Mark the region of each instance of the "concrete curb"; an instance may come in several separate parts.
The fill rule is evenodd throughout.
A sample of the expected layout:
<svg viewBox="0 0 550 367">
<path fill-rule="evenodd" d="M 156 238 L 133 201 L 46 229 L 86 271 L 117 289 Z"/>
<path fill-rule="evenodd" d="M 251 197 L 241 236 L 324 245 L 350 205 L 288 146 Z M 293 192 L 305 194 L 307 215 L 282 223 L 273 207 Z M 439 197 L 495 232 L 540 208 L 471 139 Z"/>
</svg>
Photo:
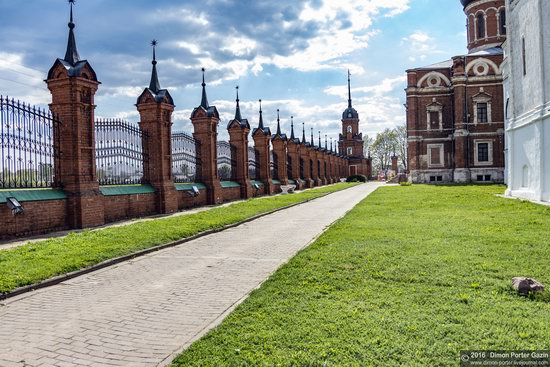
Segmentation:
<svg viewBox="0 0 550 367">
<path fill-rule="evenodd" d="M 357 186 L 352 186 L 344 189 L 324 194 L 312 199 L 308 199 L 304 201 L 279 208 L 263 213 L 251 217 L 238 222 L 233 223 L 220 228 L 208 230 L 179 240 L 160 245 L 108 260 L 102 262 L 83 269 L 50 278 L 41 282 L 21 287 L 7 293 L 0 294 L 0 302 L 26 293 L 60 284 L 65 281 L 115 265 L 130 260 L 144 256 L 151 253 L 183 244 L 208 235 L 218 233 L 275 213 L 287 209 L 313 201 L 327 196 L 334 193 L 350 189 Z"/>
</svg>

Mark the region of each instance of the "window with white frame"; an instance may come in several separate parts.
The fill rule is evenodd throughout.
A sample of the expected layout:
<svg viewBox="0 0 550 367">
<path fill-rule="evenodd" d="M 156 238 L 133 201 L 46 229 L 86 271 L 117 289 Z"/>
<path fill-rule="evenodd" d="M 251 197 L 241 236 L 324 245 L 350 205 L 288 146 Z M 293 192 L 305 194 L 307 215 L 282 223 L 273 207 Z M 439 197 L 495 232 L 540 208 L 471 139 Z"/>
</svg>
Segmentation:
<svg viewBox="0 0 550 367">
<path fill-rule="evenodd" d="M 347 133 L 352 133 L 352 126 L 350 125 L 348 126 L 347 127 Z"/>
<path fill-rule="evenodd" d="M 434 97 L 433 103 L 427 106 L 427 130 L 443 130 L 443 105 L 437 102 Z"/>
<path fill-rule="evenodd" d="M 444 165 L 444 145 L 442 144 L 428 144 L 427 148 L 428 152 L 428 167 L 431 168 L 436 168 L 443 167 Z"/>
<path fill-rule="evenodd" d="M 474 124 L 481 123 L 492 123 L 492 112 L 491 108 L 492 104 L 492 96 L 484 92 L 482 87 L 480 93 L 476 95 L 472 98 L 474 103 Z"/>
<path fill-rule="evenodd" d="M 351 147 L 347 147 L 347 154 L 348 156 L 352 156 L 353 154 L 353 148 Z"/>
<path fill-rule="evenodd" d="M 492 141 L 488 140 L 475 140 L 475 165 L 480 166 L 485 166 L 493 164 L 493 145 Z"/>
</svg>

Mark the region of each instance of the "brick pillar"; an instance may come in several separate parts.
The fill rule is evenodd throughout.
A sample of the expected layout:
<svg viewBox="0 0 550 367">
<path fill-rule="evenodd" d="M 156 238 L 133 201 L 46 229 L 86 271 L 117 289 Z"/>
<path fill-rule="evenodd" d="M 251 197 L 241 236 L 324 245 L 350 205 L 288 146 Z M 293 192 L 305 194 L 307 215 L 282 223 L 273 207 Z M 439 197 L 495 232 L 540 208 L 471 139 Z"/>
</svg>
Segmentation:
<svg viewBox="0 0 550 367">
<path fill-rule="evenodd" d="M 316 186 L 321 186 L 321 182 L 319 178 L 318 166 L 317 159 L 317 152 L 316 147 L 312 146 L 311 148 L 310 146 L 309 153 L 310 165 L 311 178 L 313 182 L 313 186 L 318 187 Z"/>
<path fill-rule="evenodd" d="M 202 86 L 202 95 L 201 104 L 193 110 L 190 118 L 194 128 L 193 136 L 197 143 L 198 147 L 197 151 L 201 164 L 200 169 L 197 173 L 201 182 L 207 187 L 207 200 L 208 204 L 219 204 L 223 202 L 223 192 L 218 175 L 217 164 L 217 129 L 220 119 L 218 111 L 215 106 L 210 106 L 207 98 L 205 78 L 203 67 Z"/>
<path fill-rule="evenodd" d="M 94 99 L 99 83 L 95 73 L 87 61 L 69 61 L 58 59 L 49 71 L 46 82 L 52 96 L 52 102 L 50 106 L 52 113 L 58 116 L 61 122 L 59 126 L 57 137 L 54 141 L 54 150 L 59 153 L 59 160 L 55 162 L 59 167 L 57 180 L 68 196 L 67 207 L 67 220 L 70 228 L 85 228 L 97 226 L 104 224 L 104 205 L 96 175 L 95 134 Z"/>
<path fill-rule="evenodd" d="M 241 188 L 241 198 L 247 199 L 253 196 L 253 192 L 249 176 L 248 161 L 248 136 L 250 129 L 248 122 L 244 123 L 234 120 L 229 123 L 228 128 L 229 135 L 230 137 L 229 142 L 232 148 L 232 152 L 235 156 L 231 158 L 234 159 L 236 163 L 234 170 L 234 180 L 240 184 Z"/>
<path fill-rule="evenodd" d="M 257 153 L 256 162 L 259 166 L 259 178 L 264 184 L 265 194 L 271 195 L 274 191 L 274 188 L 271 176 L 270 167 L 270 136 L 266 134 L 261 130 L 256 130 L 253 136 L 255 147 Z"/>
<path fill-rule="evenodd" d="M 278 178 L 282 185 L 288 185 L 287 159 L 287 141 L 281 137 L 275 136 L 272 140 L 273 149 L 273 153 L 277 156 L 278 170 Z"/>
<path fill-rule="evenodd" d="M 287 146 L 287 153 L 291 160 L 291 177 L 296 183 L 296 189 L 303 189 L 305 182 L 302 182 L 300 175 L 300 151 L 302 147 L 299 142 L 295 139 L 289 139 Z"/>
<path fill-rule="evenodd" d="M 391 158 L 391 162 L 392 172 L 393 170 L 396 175 L 398 174 L 398 157 L 395 155 L 394 154 Z"/>
<path fill-rule="evenodd" d="M 144 175 L 145 181 L 152 185 L 155 190 L 156 196 L 157 211 L 162 214 L 175 213 L 178 209 L 178 195 L 174 184 L 172 172 L 171 143 L 172 114 L 174 110 L 174 105 L 172 99 L 166 90 L 161 90 L 156 93 L 147 88 L 138 99 L 136 106 L 140 116 L 140 128 L 148 137 L 144 139 L 143 149 L 148 155 L 148 161 L 144 162 Z"/>
<path fill-rule="evenodd" d="M 310 188 L 314 187 L 314 182 L 311 175 L 310 160 L 310 155 L 311 147 L 306 143 L 302 143 L 302 145 L 300 151 L 301 156 L 300 156 L 303 161 L 303 166 L 305 186 L 306 188 Z"/>
<path fill-rule="evenodd" d="M 317 159 L 320 164 L 318 167 L 319 172 L 318 173 L 320 184 L 321 185 L 326 185 L 328 181 L 327 180 L 325 169 L 325 154 L 323 149 L 319 148 L 317 152 Z"/>
</svg>

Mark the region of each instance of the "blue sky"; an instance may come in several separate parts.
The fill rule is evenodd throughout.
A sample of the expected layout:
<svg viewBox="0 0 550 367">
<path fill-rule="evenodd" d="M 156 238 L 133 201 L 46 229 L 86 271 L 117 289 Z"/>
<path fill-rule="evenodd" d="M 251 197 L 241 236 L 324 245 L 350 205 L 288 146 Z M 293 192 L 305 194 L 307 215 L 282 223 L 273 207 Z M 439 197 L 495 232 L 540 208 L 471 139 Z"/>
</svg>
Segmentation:
<svg viewBox="0 0 550 367">
<path fill-rule="evenodd" d="M 191 131 L 190 112 L 200 101 L 200 67 L 206 67 L 209 101 L 218 107 L 222 117 L 220 128 L 223 139 L 226 124 L 234 114 L 235 85 L 239 85 L 243 115 L 254 125 L 258 123 L 258 99 L 263 98 L 265 120 L 274 128 L 277 107 L 281 109 L 283 128 L 288 131 L 292 114 L 297 124 L 304 123 L 335 138 L 339 132 L 341 115 L 347 104 L 346 81 L 347 69 L 351 69 L 354 106 L 360 114 L 362 132 L 372 136 L 385 128 L 404 124 L 405 70 L 441 61 L 466 52 L 465 19 L 459 0 L 205 0 L 201 1 L 175 0 L 137 0 L 125 1 L 103 0 L 77 0 L 75 15 L 77 44 L 81 57 L 90 61 L 102 83 L 96 98 L 98 117 L 117 117 L 138 122 L 134 102 L 149 81 L 151 66 L 150 40 L 158 39 L 158 67 L 162 87 L 169 89 L 177 105 L 174 117 L 174 131 Z M 24 2 L 0 0 L 0 92 L 34 104 L 48 104 L 50 97 L 43 80 L 56 57 L 64 57 L 67 36 L 68 4 L 63 0 L 28 0 Z"/>
</svg>

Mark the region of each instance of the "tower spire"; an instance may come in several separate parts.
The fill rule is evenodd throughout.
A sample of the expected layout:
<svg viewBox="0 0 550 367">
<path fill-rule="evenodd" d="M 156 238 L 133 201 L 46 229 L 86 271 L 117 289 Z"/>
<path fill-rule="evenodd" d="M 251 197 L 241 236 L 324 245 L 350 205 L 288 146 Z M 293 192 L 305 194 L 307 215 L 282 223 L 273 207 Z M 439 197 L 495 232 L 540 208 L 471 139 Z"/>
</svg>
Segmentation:
<svg viewBox="0 0 550 367">
<path fill-rule="evenodd" d="M 331 136 L 330 141 L 330 151 L 333 152 L 333 139 Z"/>
<path fill-rule="evenodd" d="M 351 74 L 348 68 L 348 108 L 352 108 L 352 104 L 351 89 Z"/>
<path fill-rule="evenodd" d="M 260 106 L 259 115 L 259 123 L 258 128 L 263 130 L 264 129 L 263 116 L 262 105 L 262 101 L 260 98 L 259 102 Z"/>
<path fill-rule="evenodd" d="M 208 101 L 205 86 L 206 88 L 205 77 L 205 68 L 202 68 L 202 92 L 201 107 L 205 108 L 203 109 L 207 109 L 209 108 L 209 104 Z"/>
<path fill-rule="evenodd" d="M 321 131 L 318 131 L 318 137 L 319 135 L 318 142 L 319 144 L 318 145 L 320 149 L 322 147 L 321 136 Z"/>
<path fill-rule="evenodd" d="M 314 141 L 313 126 L 311 129 L 311 145 L 314 146 L 315 146 Z"/>
<path fill-rule="evenodd" d="M 328 150 L 328 139 L 327 141 L 328 137 L 327 139 L 327 134 L 325 134 L 325 150 Z"/>
<path fill-rule="evenodd" d="M 302 123 L 303 127 L 303 131 L 302 142 L 304 145 L 306 142 L 305 127 L 305 123 Z"/>
<path fill-rule="evenodd" d="M 80 57 L 77 49 L 75 36 L 74 32 L 75 24 L 73 21 L 73 6 L 76 0 L 69 0 L 70 6 L 70 21 L 68 24 L 69 29 L 69 33 L 66 53 L 64 59 L 67 62 L 73 66 L 80 61 Z"/>
<path fill-rule="evenodd" d="M 236 86 L 236 105 L 235 120 L 241 122 L 242 120 L 242 119 L 239 102 L 240 102 L 239 95 L 239 86 Z"/>
<path fill-rule="evenodd" d="M 281 136 L 280 120 L 279 109 L 277 109 L 277 130 L 276 134 L 280 136 Z"/>
<path fill-rule="evenodd" d="M 160 85 L 158 77 L 156 65 L 157 65 L 156 56 L 156 47 L 158 43 L 157 40 L 154 40 L 150 42 L 153 49 L 152 74 L 149 88 L 153 93 L 158 94 L 161 88 Z"/>
<path fill-rule="evenodd" d="M 291 117 L 291 135 L 290 139 L 293 140 L 295 140 L 294 126 L 293 117 L 292 115 Z"/>
</svg>

